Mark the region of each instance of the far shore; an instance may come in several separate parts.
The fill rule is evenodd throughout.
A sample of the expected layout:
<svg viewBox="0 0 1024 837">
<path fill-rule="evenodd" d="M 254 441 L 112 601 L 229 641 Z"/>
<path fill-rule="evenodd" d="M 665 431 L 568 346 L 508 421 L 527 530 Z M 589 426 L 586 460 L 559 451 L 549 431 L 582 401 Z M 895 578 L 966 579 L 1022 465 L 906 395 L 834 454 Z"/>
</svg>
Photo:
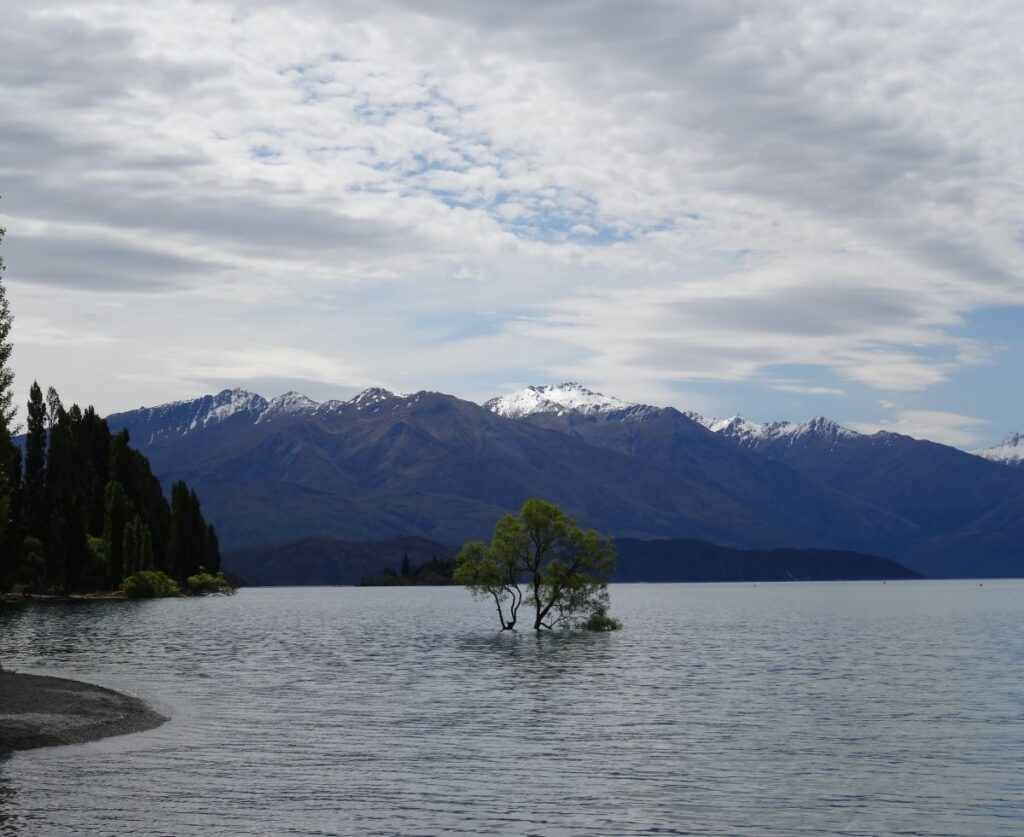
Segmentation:
<svg viewBox="0 0 1024 837">
<path fill-rule="evenodd" d="M 85 743 L 107 737 L 146 731 L 159 726 L 169 720 L 139 699 L 102 687 L 67 679 L 18 673 L 0 670 L 0 760 L 16 751 L 48 746 Z"/>
</svg>

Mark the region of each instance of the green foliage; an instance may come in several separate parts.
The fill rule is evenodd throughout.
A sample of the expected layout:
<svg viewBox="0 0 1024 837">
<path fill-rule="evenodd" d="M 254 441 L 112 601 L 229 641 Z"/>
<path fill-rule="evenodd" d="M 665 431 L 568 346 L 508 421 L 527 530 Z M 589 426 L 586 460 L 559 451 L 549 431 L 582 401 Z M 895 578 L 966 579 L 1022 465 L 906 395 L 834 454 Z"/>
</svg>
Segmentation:
<svg viewBox="0 0 1024 837">
<path fill-rule="evenodd" d="M 581 528 L 556 505 L 539 499 L 526 500 L 517 516 L 507 515 L 497 522 L 491 545 L 476 541 L 466 544 L 456 558 L 455 581 L 467 587 L 475 596 L 493 599 L 503 630 L 514 629 L 523 600 L 534 608 L 534 629 L 584 625 L 602 611 L 607 619 L 608 604 L 607 579 L 615 570 L 615 553 L 611 539 Z"/>
<path fill-rule="evenodd" d="M 39 539 L 32 537 L 26 537 L 24 541 L 21 558 L 18 566 L 15 580 L 23 588 L 30 591 L 40 591 L 45 589 L 46 573 L 46 566 L 44 546 Z"/>
<path fill-rule="evenodd" d="M 108 589 L 122 578 L 156 570 L 174 578 L 180 586 L 203 565 L 217 573 L 221 562 L 216 534 L 203 517 L 197 495 L 183 483 L 176 485 L 177 511 L 175 515 L 145 457 L 130 447 L 127 431 L 111 434 L 105 421 L 91 408 L 65 407 L 52 387 L 44 399 L 40 385 L 33 384 L 29 402 L 25 465 L 22 479 L 20 456 L 3 457 L 3 433 L 0 425 L 0 590 L 15 580 L 33 592 L 85 592 Z M 4 492 L 3 465 L 9 462 L 18 492 Z M 28 553 L 20 547 L 27 534 L 35 545 Z M 182 534 L 172 555 L 170 549 L 173 533 Z M 2 521 L 9 508 L 10 525 L 5 529 Z M 5 560 L 5 541 L 13 556 Z M 41 561 L 45 572 L 38 572 Z"/>
<path fill-rule="evenodd" d="M 185 591 L 187 595 L 232 595 L 237 592 L 237 586 L 224 577 L 223 571 L 212 574 L 201 567 L 199 573 L 188 577 Z"/>
<path fill-rule="evenodd" d="M 128 574 L 125 570 L 124 553 L 125 531 L 128 518 L 128 500 L 122 484 L 116 480 L 110 480 L 105 487 L 104 496 L 104 508 L 105 506 L 103 536 L 109 547 L 109 559 L 111 576 L 116 579 Z"/>
<path fill-rule="evenodd" d="M 453 573 L 455 565 L 454 560 L 442 560 L 434 556 L 428 561 L 422 564 L 416 565 L 411 564 L 407 555 L 404 555 L 399 572 L 390 567 L 385 568 L 377 577 L 363 581 L 363 586 L 440 586 L 453 584 Z"/>
<path fill-rule="evenodd" d="M 171 493 L 170 536 L 168 551 L 168 571 L 182 582 L 199 571 L 202 566 L 215 573 L 220 569 L 220 556 L 218 540 L 212 526 L 208 525 L 203 517 L 197 495 L 183 480 L 173 484 Z"/>
<path fill-rule="evenodd" d="M 518 618 L 518 611 L 524 597 L 518 583 L 519 564 L 515 554 L 503 549 L 499 534 L 504 518 L 498 525 L 493 543 L 490 547 L 479 541 L 468 542 L 456 557 L 456 565 L 453 576 L 456 583 L 464 585 L 476 598 L 493 598 L 502 630 L 513 630 Z"/>
<path fill-rule="evenodd" d="M 181 591 L 177 582 L 162 572 L 149 570 L 151 571 L 142 571 L 125 578 L 123 584 L 123 593 L 126 598 L 150 598 L 171 597 L 180 595 Z"/>
<path fill-rule="evenodd" d="M 599 608 L 590 613 L 589 617 L 581 624 L 585 630 L 597 632 L 606 632 L 618 630 L 622 627 L 620 620 L 610 616 L 605 608 Z"/>
<path fill-rule="evenodd" d="M 110 584 L 110 551 L 108 543 L 101 537 L 88 536 L 87 541 L 87 557 L 82 576 L 84 586 L 91 590 L 100 590 L 108 588 Z"/>
<path fill-rule="evenodd" d="M 150 531 L 137 513 L 125 527 L 123 537 L 123 550 L 124 572 L 126 576 L 153 569 L 153 556 L 152 541 Z"/>
</svg>

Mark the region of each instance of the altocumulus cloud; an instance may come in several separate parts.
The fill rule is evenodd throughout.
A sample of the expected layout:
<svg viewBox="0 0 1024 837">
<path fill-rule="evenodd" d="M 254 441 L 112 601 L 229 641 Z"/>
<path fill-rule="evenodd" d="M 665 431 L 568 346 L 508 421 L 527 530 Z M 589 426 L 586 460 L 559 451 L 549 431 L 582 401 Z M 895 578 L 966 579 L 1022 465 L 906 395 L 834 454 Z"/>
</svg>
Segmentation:
<svg viewBox="0 0 1024 837">
<path fill-rule="evenodd" d="M 993 358 L 983 334 L 964 335 L 972 311 L 1024 304 L 1020 124 L 1024 9 L 1011 2 L 938 2 L 919 7 L 877 2 L 585 3 L 375 2 L 307 3 L 8 4 L 2 15 L 0 165 L 8 271 L 21 331 L 17 367 L 111 410 L 193 392 L 230 372 L 246 380 L 318 382 L 343 394 L 373 381 L 404 389 L 430 387 L 480 399 L 511 383 L 575 377 L 628 398 L 715 410 L 717 383 L 758 388 L 829 400 L 852 415 L 884 391 L 911 397 Z M 107 336 L 62 360 L 47 335 L 79 328 Z M 814 381 L 792 378 L 797 365 L 816 367 Z"/>
</svg>

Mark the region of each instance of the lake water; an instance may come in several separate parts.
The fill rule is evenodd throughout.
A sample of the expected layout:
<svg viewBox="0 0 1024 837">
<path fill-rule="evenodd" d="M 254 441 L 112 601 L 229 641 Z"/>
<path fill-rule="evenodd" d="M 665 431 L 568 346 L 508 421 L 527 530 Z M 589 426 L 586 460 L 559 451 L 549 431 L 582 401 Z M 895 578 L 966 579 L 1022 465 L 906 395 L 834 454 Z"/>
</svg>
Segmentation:
<svg viewBox="0 0 1024 837">
<path fill-rule="evenodd" d="M 83 745 L 19 753 L 0 765 L 0 834 L 610 834 L 845 834 L 1024 835 L 1024 581 L 944 582 L 645 585 L 612 587 L 613 612 L 624 620 L 624 631 L 607 635 L 499 633 L 492 608 L 456 588 L 410 589 L 307 588 L 247 589 L 234 598 L 37 606 L 0 610 L 0 661 L 19 670 L 73 676 L 143 696 L 174 719 L 156 731 Z"/>
</svg>

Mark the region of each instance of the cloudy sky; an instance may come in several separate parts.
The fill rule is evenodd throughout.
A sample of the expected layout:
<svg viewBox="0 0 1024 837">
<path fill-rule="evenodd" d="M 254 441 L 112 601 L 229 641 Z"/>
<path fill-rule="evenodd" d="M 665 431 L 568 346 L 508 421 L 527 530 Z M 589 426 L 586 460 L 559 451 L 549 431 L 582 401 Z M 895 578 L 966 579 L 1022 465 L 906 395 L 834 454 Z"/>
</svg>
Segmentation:
<svg viewBox="0 0 1024 837">
<path fill-rule="evenodd" d="M 1024 6 L 1018 2 L 755 2 L 483 2 L 476 0 L 337 2 L 0 2 L 0 224 L 8 228 L 2 251 L 14 316 L 19 401 L 33 378 L 105 413 L 243 385 L 268 396 L 293 388 L 316 398 L 348 396 L 370 385 L 445 391 L 477 401 L 527 384 L 575 380 L 622 398 L 761 420 L 827 415 L 862 430 L 883 427 L 968 447 L 990 443 L 1024 424 L 1024 92 Z"/>
</svg>

